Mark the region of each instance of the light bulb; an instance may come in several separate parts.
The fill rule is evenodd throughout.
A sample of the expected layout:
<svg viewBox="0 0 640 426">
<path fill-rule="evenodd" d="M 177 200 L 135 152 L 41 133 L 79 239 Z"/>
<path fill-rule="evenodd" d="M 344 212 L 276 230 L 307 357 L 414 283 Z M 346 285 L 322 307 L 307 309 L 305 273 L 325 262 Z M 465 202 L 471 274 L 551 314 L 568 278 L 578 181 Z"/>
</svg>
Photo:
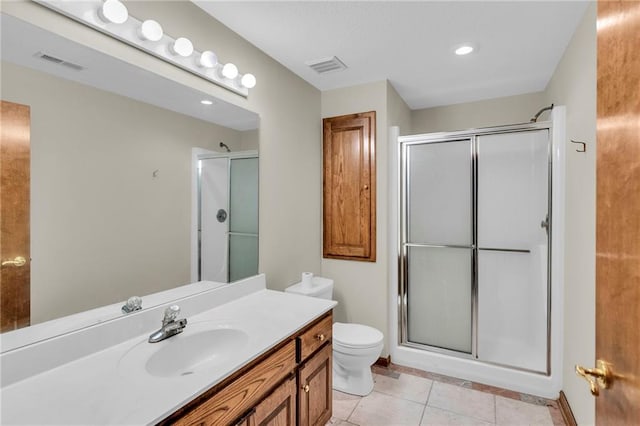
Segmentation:
<svg viewBox="0 0 640 426">
<path fill-rule="evenodd" d="M 255 87 L 256 83 L 256 79 L 254 75 L 249 73 L 242 75 L 241 82 L 242 86 L 243 86 L 249 89 Z"/>
<path fill-rule="evenodd" d="M 471 53 L 474 51 L 474 47 L 469 45 L 462 45 L 464 46 L 459 46 L 455 51 L 456 55 L 463 56 L 461 55 L 466 55 Z"/>
<path fill-rule="evenodd" d="M 212 68 L 216 66 L 218 62 L 218 61 L 217 57 L 215 53 L 211 51 L 205 51 L 200 55 L 199 64 L 200 66 L 206 68 Z"/>
<path fill-rule="evenodd" d="M 101 19 L 106 23 L 123 24 L 128 18 L 128 11 L 126 7 L 123 3 L 118 0 L 106 0 L 101 6 L 98 10 L 98 14 Z"/>
<path fill-rule="evenodd" d="M 192 42 L 188 39 L 184 37 L 180 37 L 173 42 L 171 46 L 171 49 L 174 54 L 184 57 L 188 57 L 192 54 L 194 49 Z"/>
<path fill-rule="evenodd" d="M 209 100 L 200 100 L 201 104 L 206 105 L 212 105 L 213 103 L 213 101 Z"/>
<path fill-rule="evenodd" d="M 139 35 L 143 40 L 154 41 L 159 41 L 163 36 L 163 31 L 161 25 L 157 21 L 151 20 L 145 20 L 141 25 L 139 31 Z"/>
<path fill-rule="evenodd" d="M 237 77 L 238 73 L 238 68 L 232 63 L 228 63 L 226 64 L 225 64 L 222 70 L 222 74 L 225 78 L 230 79 L 234 79 Z"/>
</svg>

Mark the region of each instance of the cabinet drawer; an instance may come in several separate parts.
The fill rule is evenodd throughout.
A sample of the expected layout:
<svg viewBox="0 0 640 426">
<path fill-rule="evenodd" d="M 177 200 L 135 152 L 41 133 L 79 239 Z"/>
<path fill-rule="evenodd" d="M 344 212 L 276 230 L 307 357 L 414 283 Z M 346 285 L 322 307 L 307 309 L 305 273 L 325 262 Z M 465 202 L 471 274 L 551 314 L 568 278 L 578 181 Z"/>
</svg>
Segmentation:
<svg viewBox="0 0 640 426">
<path fill-rule="evenodd" d="M 251 369 L 195 408 L 183 417 L 175 421 L 175 425 L 216 425 L 229 424 L 258 403 L 265 395 L 296 368 L 295 355 L 295 343 L 293 340 L 262 361 L 254 365 Z"/>
<path fill-rule="evenodd" d="M 310 355 L 318 349 L 325 343 L 331 340 L 332 336 L 332 314 L 328 313 L 325 317 L 315 324 L 302 334 L 298 338 L 300 346 L 300 362 L 305 360 Z"/>
</svg>

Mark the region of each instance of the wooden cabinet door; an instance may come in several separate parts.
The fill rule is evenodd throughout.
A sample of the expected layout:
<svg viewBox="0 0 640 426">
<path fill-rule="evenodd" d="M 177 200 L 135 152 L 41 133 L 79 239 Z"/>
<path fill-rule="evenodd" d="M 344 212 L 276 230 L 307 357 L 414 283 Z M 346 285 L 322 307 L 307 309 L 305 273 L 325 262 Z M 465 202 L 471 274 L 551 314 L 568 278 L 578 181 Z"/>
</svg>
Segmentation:
<svg viewBox="0 0 640 426">
<path fill-rule="evenodd" d="M 297 389 L 295 375 L 281 385 L 269 396 L 256 406 L 254 413 L 249 420 L 248 426 L 296 426 L 296 393 Z"/>
<path fill-rule="evenodd" d="M 324 425 L 330 420 L 332 413 L 332 347 L 329 343 L 315 355 L 308 360 L 299 370 L 299 397 L 298 402 L 299 426 L 307 426 Z"/>
<path fill-rule="evenodd" d="M 323 119 L 323 257 L 356 260 L 375 262 L 376 258 L 376 187 L 375 146 L 375 111 Z"/>
</svg>

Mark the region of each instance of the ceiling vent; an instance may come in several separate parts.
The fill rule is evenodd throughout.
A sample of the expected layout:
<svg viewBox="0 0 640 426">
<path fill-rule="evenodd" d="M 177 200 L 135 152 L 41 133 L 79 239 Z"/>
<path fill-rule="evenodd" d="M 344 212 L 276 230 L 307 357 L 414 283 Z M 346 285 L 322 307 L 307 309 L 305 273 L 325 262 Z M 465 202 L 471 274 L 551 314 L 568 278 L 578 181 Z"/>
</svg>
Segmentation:
<svg viewBox="0 0 640 426">
<path fill-rule="evenodd" d="M 40 52 L 37 52 L 34 56 L 48 62 L 66 67 L 72 69 L 76 71 L 83 71 L 84 67 L 74 63 Z"/>
<path fill-rule="evenodd" d="M 305 62 L 306 66 L 307 65 L 319 74 L 323 74 L 345 70 L 347 67 L 341 60 L 334 56 L 333 57 L 317 60 Z"/>
</svg>

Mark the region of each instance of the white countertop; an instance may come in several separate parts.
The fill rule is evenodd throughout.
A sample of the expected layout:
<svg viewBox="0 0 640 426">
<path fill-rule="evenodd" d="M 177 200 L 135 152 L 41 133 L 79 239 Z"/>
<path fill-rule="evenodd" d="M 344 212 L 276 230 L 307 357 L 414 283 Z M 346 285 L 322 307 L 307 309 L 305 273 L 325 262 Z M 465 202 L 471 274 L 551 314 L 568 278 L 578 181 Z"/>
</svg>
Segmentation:
<svg viewBox="0 0 640 426">
<path fill-rule="evenodd" d="M 131 372 L 130 366 L 124 368 L 121 359 L 133 347 L 146 341 L 152 330 L 113 346 L 3 387 L 0 393 L 1 424 L 5 425 L 18 424 L 78 424 L 87 425 L 110 424 L 153 424 L 163 419 L 205 391 L 334 307 L 336 302 L 263 289 L 190 317 L 185 332 L 154 345 L 177 343 L 176 339 L 189 335 L 189 326 L 197 329 L 200 322 L 236 327 L 248 333 L 249 341 L 235 356 L 223 362 L 186 376 L 168 377 L 155 377 L 145 373 L 142 365 L 140 372 Z"/>
</svg>

